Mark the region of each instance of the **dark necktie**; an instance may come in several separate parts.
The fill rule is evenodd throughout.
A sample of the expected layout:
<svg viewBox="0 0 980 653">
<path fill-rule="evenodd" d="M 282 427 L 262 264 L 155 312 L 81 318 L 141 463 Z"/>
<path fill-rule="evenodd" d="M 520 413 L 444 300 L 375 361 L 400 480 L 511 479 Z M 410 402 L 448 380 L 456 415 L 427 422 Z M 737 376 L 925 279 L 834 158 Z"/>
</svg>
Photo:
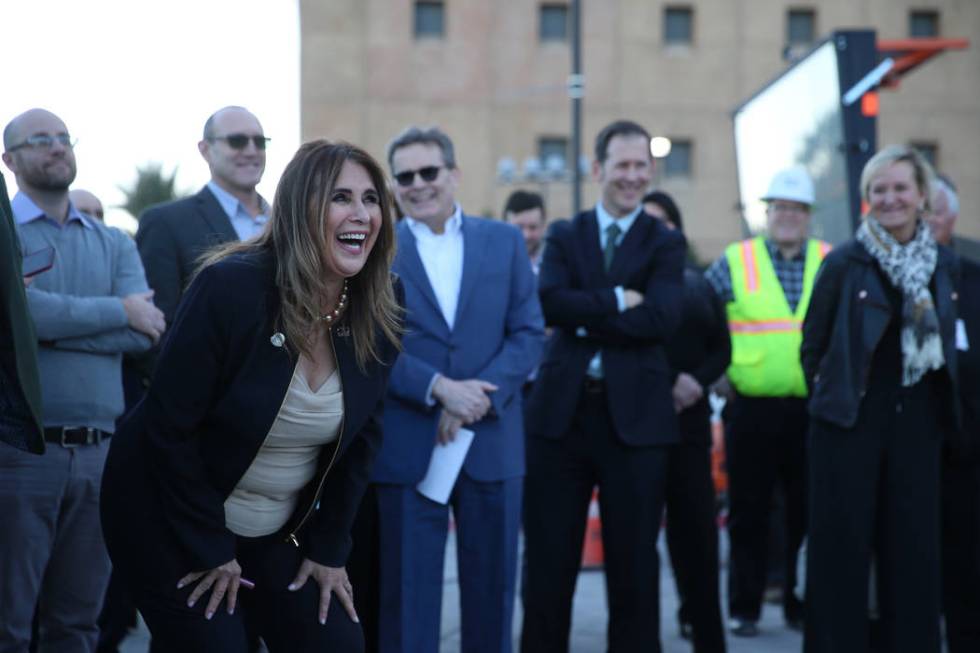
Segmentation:
<svg viewBox="0 0 980 653">
<path fill-rule="evenodd" d="M 617 240 L 621 232 L 620 227 L 614 222 L 605 229 L 606 238 L 606 242 L 604 250 L 604 267 L 607 272 L 610 270 L 617 246 Z"/>
</svg>

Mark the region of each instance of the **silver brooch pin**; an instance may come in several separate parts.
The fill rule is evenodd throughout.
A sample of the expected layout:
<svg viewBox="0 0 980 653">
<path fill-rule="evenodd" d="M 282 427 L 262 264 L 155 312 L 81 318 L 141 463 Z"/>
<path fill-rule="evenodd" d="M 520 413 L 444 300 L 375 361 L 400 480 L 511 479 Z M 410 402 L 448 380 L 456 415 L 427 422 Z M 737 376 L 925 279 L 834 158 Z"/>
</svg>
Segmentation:
<svg viewBox="0 0 980 653">
<path fill-rule="evenodd" d="M 338 337 L 350 337 L 351 333 L 350 327 L 346 325 L 339 325 L 336 329 L 336 333 Z"/>
<path fill-rule="evenodd" d="M 279 348 L 283 346 L 285 342 L 285 336 L 281 332 L 277 332 L 272 335 L 270 340 L 273 346 Z"/>
</svg>

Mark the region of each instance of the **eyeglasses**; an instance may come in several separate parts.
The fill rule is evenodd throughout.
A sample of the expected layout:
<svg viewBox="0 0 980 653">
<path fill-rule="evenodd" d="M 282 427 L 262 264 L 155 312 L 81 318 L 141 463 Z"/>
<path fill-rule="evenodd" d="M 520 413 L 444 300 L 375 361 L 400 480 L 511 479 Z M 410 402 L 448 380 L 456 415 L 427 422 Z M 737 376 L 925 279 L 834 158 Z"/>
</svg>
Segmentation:
<svg viewBox="0 0 980 653">
<path fill-rule="evenodd" d="M 405 187 L 410 187 L 413 183 L 417 173 L 424 182 L 431 182 L 435 180 L 443 166 L 428 166 L 413 170 L 409 170 L 398 173 L 394 175 L 395 179 L 400 186 Z"/>
<path fill-rule="evenodd" d="M 267 144 L 271 139 L 261 135 L 250 135 L 237 133 L 224 136 L 217 136 L 209 138 L 210 141 L 225 141 L 232 149 L 239 150 L 245 149 L 250 140 L 258 150 L 265 150 Z"/>
<path fill-rule="evenodd" d="M 29 137 L 19 144 L 11 147 L 6 150 L 12 152 L 27 147 L 44 150 L 50 149 L 56 142 L 69 149 L 73 148 L 77 141 L 72 139 L 68 133 L 61 133 L 56 135 L 40 134 L 36 134 Z"/>
</svg>

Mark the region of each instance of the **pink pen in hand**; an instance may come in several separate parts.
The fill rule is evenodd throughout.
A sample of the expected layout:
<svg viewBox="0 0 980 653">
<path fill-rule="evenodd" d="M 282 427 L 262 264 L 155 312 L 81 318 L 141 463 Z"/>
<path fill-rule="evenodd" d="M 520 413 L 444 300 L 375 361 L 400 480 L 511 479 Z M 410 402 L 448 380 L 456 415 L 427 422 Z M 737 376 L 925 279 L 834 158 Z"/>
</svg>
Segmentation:
<svg viewBox="0 0 980 653">
<path fill-rule="evenodd" d="M 255 583 L 245 578 L 240 578 L 240 585 L 248 589 L 255 589 Z"/>
</svg>

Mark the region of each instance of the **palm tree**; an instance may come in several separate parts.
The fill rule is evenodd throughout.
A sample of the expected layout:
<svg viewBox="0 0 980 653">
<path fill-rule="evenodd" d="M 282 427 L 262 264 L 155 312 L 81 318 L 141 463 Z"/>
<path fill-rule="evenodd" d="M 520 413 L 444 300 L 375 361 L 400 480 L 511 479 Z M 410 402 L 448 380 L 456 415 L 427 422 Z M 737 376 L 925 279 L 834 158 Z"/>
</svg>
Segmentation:
<svg viewBox="0 0 980 653">
<path fill-rule="evenodd" d="M 118 186 L 125 198 L 125 202 L 119 206 L 131 214 L 134 218 L 139 219 L 143 211 L 153 205 L 178 199 L 179 194 L 175 189 L 176 168 L 168 175 L 164 174 L 161 163 L 148 163 L 143 166 L 137 166 L 137 174 L 135 182 L 130 187 Z"/>
</svg>

